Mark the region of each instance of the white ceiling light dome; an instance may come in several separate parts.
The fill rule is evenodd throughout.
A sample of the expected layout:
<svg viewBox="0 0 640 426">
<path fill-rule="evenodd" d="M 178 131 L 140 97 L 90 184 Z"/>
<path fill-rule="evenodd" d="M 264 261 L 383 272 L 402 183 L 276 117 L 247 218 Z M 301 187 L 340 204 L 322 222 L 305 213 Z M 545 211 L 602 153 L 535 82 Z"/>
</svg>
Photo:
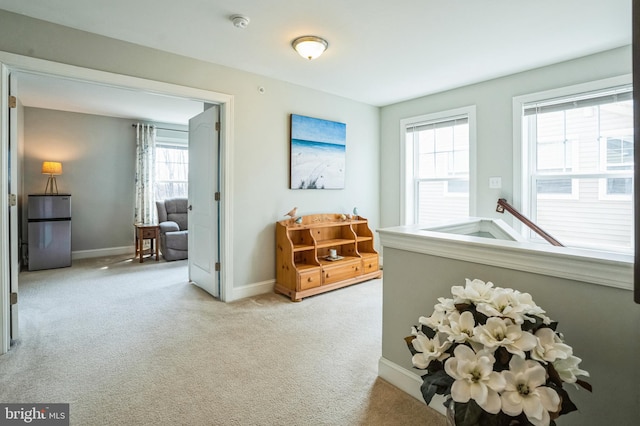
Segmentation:
<svg viewBox="0 0 640 426">
<path fill-rule="evenodd" d="M 315 36 L 304 36 L 296 38 L 292 42 L 292 47 L 303 57 L 307 59 L 312 60 L 318 57 L 326 50 L 328 46 L 328 42 L 322 38 Z"/>
</svg>

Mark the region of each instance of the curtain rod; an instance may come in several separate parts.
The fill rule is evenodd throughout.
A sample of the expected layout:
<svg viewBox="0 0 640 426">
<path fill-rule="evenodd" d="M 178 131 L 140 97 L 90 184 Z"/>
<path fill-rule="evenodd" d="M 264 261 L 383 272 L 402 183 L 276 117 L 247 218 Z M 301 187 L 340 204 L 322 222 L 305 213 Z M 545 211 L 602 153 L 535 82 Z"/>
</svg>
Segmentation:
<svg viewBox="0 0 640 426">
<path fill-rule="evenodd" d="M 188 130 L 184 130 L 176 129 L 165 128 L 154 126 L 157 130 L 164 130 L 180 132 L 184 132 L 188 133 Z M 136 124 L 132 124 L 132 127 L 136 127 L 138 125 Z"/>
</svg>

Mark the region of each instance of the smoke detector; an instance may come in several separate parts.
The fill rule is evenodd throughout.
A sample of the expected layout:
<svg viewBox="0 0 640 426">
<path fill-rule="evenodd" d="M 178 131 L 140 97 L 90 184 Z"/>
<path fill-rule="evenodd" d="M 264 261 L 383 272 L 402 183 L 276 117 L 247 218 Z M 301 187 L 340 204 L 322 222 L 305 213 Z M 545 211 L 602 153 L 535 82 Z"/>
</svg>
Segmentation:
<svg viewBox="0 0 640 426">
<path fill-rule="evenodd" d="M 250 21 L 248 17 L 240 15 L 232 15 L 230 19 L 235 27 L 243 29 L 247 27 Z"/>
</svg>

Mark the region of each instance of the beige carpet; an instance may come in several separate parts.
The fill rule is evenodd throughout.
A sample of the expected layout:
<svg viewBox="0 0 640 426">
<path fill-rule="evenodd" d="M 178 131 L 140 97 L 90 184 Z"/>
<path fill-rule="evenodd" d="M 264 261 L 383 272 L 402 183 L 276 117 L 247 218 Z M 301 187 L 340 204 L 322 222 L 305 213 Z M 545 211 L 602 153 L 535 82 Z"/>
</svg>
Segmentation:
<svg viewBox="0 0 640 426">
<path fill-rule="evenodd" d="M 443 416 L 377 377 L 377 363 L 381 353 L 381 280 L 374 280 L 293 303 L 281 295 L 268 294 L 227 304 L 221 303 L 187 282 L 186 261 L 138 264 L 122 257 L 76 260 L 71 268 L 21 273 L 20 278 L 20 338 L 9 353 L 0 357 L 0 401 L 27 403 L 70 403 L 71 425 L 445 425 Z"/>
</svg>

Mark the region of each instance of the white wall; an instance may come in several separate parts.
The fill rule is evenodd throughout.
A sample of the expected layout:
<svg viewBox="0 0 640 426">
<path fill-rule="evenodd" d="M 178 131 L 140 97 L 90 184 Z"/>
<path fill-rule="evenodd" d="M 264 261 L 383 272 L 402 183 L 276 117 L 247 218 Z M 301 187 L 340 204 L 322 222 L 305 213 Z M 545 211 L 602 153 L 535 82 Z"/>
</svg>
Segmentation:
<svg viewBox="0 0 640 426">
<path fill-rule="evenodd" d="M 133 250 L 134 240 L 133 216 L 134 206 L 133 192 L 135 169 L 135 131 L 132 127 L 132 120 L 35 108 L 25 108 L 24 145 L 24 201 L 31 194 L 43 193 L 47 177 L 41 174 L 42 161 L 47 160 L 61 161 L 63 165 L 63 174 L 56 179 L 59 192 L 72 194 L 72 249 L 74 253 L 94 250 L 101 254 L 106 249 L 124 248 Z"/>
<path fill-rule="evenodd" d="M 513 97 L 631 73 L 631 48 L 627 46 L 601 53 L 444 92 L 388 106 L 381 108 L 381 191 L 383 195 L 381 206 L 381 223 L 383 227 L 400 225 L 400 119 L 454 109 L 476 104 L 477 120 L 477 172 L 475 178 L 477 182 L 477 216 L 502 218 L 511 224 L 511 216 L 495 213 L 497 198 L 504 198 L 513 202 L 513 121 L 512 114 Z M 502 190 L 488 189 L 488 179 L 493 176 L 502 176 Z"/>
<path fill-rule="evenodd" d="M 298 206 L 300 214 L 350 211 L 357 205 L 362 215 L 370 219 L 372 228 L 378 227 L 380 198 L 379 178 L 380 168 L 379 108 L 260 76 L 127 43 L 0 11 L 0 50 L 13 53 L 74 65 L 234 95 L 235 104 L 233 139 L 234 162 L 230 165 L 233 196 L 234 284 L 239 296 L 251 294 L 251 290 L 243 291 L 255 284 L 263 284 L 256 287 L 260 292 L 275 280 L 275 224 L 292 206 Z M 288 190 L 289 148 L 289 117 L 292 113 L 343 122 L 347 124 L 347 153 L 346 186 L 345 190 L 317 191 Z M 266 89 L 264 96 L 257 92 L 260 85 Z"/>
</svg>

